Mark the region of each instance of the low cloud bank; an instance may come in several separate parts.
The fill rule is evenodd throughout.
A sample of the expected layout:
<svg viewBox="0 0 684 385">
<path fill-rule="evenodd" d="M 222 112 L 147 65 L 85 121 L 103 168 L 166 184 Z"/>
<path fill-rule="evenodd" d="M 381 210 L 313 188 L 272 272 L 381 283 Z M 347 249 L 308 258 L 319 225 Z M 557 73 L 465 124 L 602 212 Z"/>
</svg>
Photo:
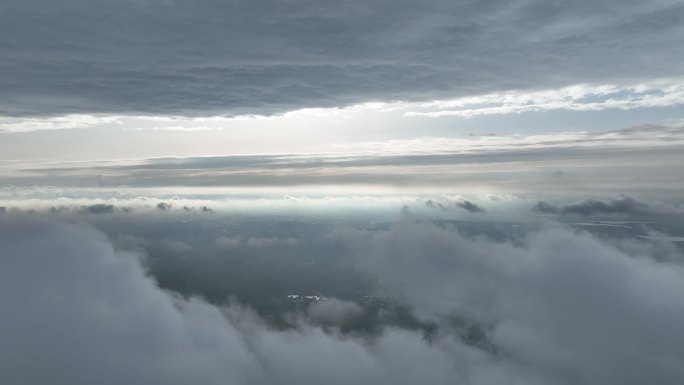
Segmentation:
<svg viewBox="0 0 684 385">
<path fill-rule="evenodd" d="M 578 215 L 582 216 L 605 215 L 642 216 L 655 215 L 680 212 L 682 210 L 675 206 L 662 203 L 649 203 L 627 196 L 623 196 L 618 198 L 604 199 L 589 198 L 581 201 L 561 204 L 557 205 L 543 201 L 539 201 L 534 205 L 533 210 L 540 213 L 547 214 Z"/>
<path fill-rule="evenodd" d="M 425 206 L 429 208 L 435 208 L 439 209 L 443 211 L 450 211 L 455 208 L 463 209 L 471 213 L 486 213 L 485 209 L 472 202 L 468 200 L 463 200 L 456 202 L 444 202 L 446 203 L 438 202 L 430 199 L 425 202 Z"/>
<path fill-rule="evenodd" d="M 304 320 L 294 330 L 273 331 L 251 311 L 235 304 L 223 309 L 197 299 L 185 299 L 159 289 L 141 266 L 139 255 L 116 251 L 104 235 L 89 227 L 61 224 L 18 221 L 0 221 L 0 303 L 4 315 L 0 319 L 0 381 L 4 384 L 122 384 L 131 383 L 160 384 L 317 384 L 321 383 L 426 384 L 678 384 L 684 382 L 684 335 L 679 331 L 684 321 L 684 271 L 679 264 L 659 262 L 638 250 L 630 254 L 590 237 L 561 228 L 530 234 L 523 247 L 463 237 L 454 231 L 420 223 L 399 223 L 384 231 L 337 229 L 330 239 L 354 256 L 358 268 L 375 276 L 381 289 L 412 306 L 418 316 L 439 326 L 432 335 L 389 327 L 375 337 L 354 337 L 318 327 Z M 312 309 L 333 320 L 358 311 L 353 304 L 336 302 L 326 309 Z"/>
</svg>

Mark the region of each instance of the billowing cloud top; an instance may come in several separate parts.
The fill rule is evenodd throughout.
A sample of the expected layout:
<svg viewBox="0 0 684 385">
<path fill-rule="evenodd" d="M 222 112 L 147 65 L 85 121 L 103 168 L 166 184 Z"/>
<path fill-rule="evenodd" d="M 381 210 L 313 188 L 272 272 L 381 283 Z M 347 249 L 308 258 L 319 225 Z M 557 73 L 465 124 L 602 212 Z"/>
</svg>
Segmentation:
<svg viewBox="0 0 684 385">
<path fill-rule="evenodd" d="M 427 100 L 485 93 L 499 90 L 552 87 L 585 82 L 611 82 L 681 76 L 684 6 L 677 0 L 552 2 L 536 0 L 443 1 L 397 1 L 377 0 L 344 2 L 251 0 L 223 1 L 124 0 L 115 2 L 99 0 L 7 0 L 0 5 L 0 115 L 59 115 L 68 113 L 181 114 L 188 115 L 270 113 L 306 107 L 338 106 L 376 100 Z"/>
<path fill-rule="evenodd" d="M 296 328 L 285 330 L 271 328 L 253 312 L 234 304 L 222 309 L 197 298 L 188 299 L 162 290 L 147 276 L 137 255 L 116 251 L 103 234 L 90 227 L 22 220 L 4 221 L 0 218 L 0 300 L 4 314 L 0 319 L 0 378 L 3 384 L 245 384 L 472 384 L 681 384 L 684 337 L 680 331 L 684 316 L 684 271 L 678 262 L 654 260 L 650 246 L 625 241 L 614 245 L 560 227 L 529 233 L 523 246 L 463 236 L 456 231 L 422 223 L 402 222 L 382 231 L 336 228 L 329 238 L 353 256 L 349 262 L 376 278 L 381 287 L 410 303 L 420 317 L 433 323 L 439 330 L 429 338 L 412 329 L 386 327 L 370 338 L 325 330 L 310 320 L 330 325 L 362 311 L 355 303 L 333 300 L 315 304 Z M 681 261 L 681 252 L 673 248 L 668 252 Z"/>
</svg>

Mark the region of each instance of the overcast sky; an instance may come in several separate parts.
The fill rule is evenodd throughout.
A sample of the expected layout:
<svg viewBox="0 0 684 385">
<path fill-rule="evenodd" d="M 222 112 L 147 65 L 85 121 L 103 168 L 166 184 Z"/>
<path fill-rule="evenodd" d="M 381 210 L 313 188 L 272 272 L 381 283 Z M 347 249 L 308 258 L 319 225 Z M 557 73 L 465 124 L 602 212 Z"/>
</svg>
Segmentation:
<svg viewBox="0 0 684 385">
<path fill-rule="evenodd" d="M 94 113 L 171 115 L 266 114 L 308 107 L 336 107 L 373 101 L 414 100 L 426 101 L 475 95 L 505 90 L 550 89 L 583 83 L 631 83 L 684 75 L 681 67 L 684 6 L 678 0 L 575 2 L 521 0 L 453 1 L 397 1 L 375 0 L 360 2 L 312 1 L 229 1 L 205 0 L 189 2 L 167 0 L 83 1 L 8 0 L 0 7 L 0 42 L 2 49 L 1 111 L 7 115 L 24 116 Z"/>
<path fill-rule="evenodd" d="M 673 0 L 0 0 L 0 383 L 12 385 L 93 384 L 340 384 L 601 385 L 684 384 L 684 194 L 684 2 Z M 291 300 L 290 294 L 312 295 L 313 305 Z"/>
<path fill-rule="evenodd" d="M 662 154 L 676 154 L 681 143 L 684 112 L 684 23 L 684 6 L 678 1 L 472 1 L 227 1 L 205 0 L 188 2 L 168 0 L 84 1 L 8 0 L 0 5 L 0 159 L 3 163 L 1 185 L 82 185 L 84 174 L 123 185 L 168 186 L 172 180 L 186 185 L 337 184 L 353 183 L 442 185 L 469 178 L 443 173 L 446 164 L 463 164 L 463 152 L 472 157 L 466 163 L 500 164 L 511 179 L 520 180 L 512 171 L 524 171 L 542 164 L 551 165 L 543 173 L 590 167 L 638 167 L 632 182 L 667 188 L 678 188 L 676 160 Z M 197 163 L 191 159 L 178 160 L 173 168 L 154 158 L 209 156 L 222 158 L 221 174 L 206 174 L 212 181 L 197 177 Z M 276 166 L 273 161 L 250 163 L 225 156 L 270 156 L 308 154 L 308 160 Z M 313 175 L 309 166 L 321 156 L 352 157 L 355 162 L 328 162 Z M 650 161 L 634 164 L 630 157 L 615 152 L 615 145 L 627 152 L 635 149 Z M 162 174 L 140 178 L 140 164 L 155 163 Z M 416 167 L 406 179 L 388 167 Z M 501 178 L 476 177 L 468 182 L 480 186 Z M 78 171 L 63 172 L 65 161 L 78 161 Z M 182 163 L 195 163 L 191 179 Z M 264 182 L 279 168 L 278 181 Z M 106 162 L 93 172 L 93 161 Z M 434 161 L 433 155 L 455 155 Z M 570 155 L 558 156 L 558 147 Z M 606 177 L 599 169 L 594 178 Z M 621 177 L 618 184 L 632 183 Z"/>
</svg>

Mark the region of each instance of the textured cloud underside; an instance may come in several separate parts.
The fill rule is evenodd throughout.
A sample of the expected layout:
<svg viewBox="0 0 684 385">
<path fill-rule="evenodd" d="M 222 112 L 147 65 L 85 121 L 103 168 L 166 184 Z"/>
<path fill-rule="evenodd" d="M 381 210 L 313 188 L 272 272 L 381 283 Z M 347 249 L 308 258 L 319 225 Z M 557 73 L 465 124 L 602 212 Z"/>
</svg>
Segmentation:
<svg viewBox="0 0 684 385">
<path fill-rule="evenodd" d="M 131 1 L 79 1 L 9 0 L 0 7 L 0 69 L 0 115 L 60 115 L 70 113 L 135 113 L 165 115 L 267 114 L 307 107 L 339 106 L 379 100 L 431 100 L 474 95 L 510 89 L 544 89 L 583 83 L 641 80 L 682 75 L 683 6 L 678 1 L 576 1 L 571 4 L 534 0 L 463 2 L 436 0 L 422 2 L 376 0 L 360 2 L 280 1 L 260 0 L 228 2 L 209 0 L 187 2 L 159 0 Z"/>
</svg>

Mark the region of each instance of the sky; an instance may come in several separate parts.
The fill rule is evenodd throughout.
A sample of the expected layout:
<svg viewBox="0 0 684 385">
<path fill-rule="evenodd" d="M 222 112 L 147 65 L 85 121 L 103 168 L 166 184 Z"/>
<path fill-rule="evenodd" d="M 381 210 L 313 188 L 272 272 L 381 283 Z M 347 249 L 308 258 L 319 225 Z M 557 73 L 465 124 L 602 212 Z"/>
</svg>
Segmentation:
<svg viewBox="0 0 684 385">
<path fill-rule="evenodd" d="M 0 5 L 0 309 L 0 383 L 11 385 L 70 384 L 455 384 L 684 384 L 683 302 L 684 257 L 684 3 L 676 0 L 447 0 L 193 0 L 1 0 Z"/>
<path fill-rule="evenodd" d="M 116 168 L 125 165 L 128 173 L 144 172 L 148 164 L 195 162 L 192 157 L 216 157 L 214 168 L 241 176 L 212 180 L 211 185 L 274 185 L 259 176 L 273 173 L 271 160 L 244 163 L 239 156 L 297 156 L 314 165 L 329 156 L 364 160 L 358 173 L 353 161 L 343 167 L 321 165 L 322 172 L 343 179 L 330 182 L 297 167 L 276 185 L 371 183 L 380 187 L 399 183 L 385 180 L 397 173 L 382 166 L 436 167 L 425 155 L 477 153 L 484 157 L 481 164 L 502 165 L 511 176 L 510 162 L 519 165 L 516 172 L 558 162 L 556 152 L 592 151 L 598 167 L 634 167 L 625 156 L 611 153 L 616 147 L 648 156 L 677 151 L 681 138 L 684 86 L 681 16 L 684 10 L 680 2 L 577 1 L 570 3 L 529 1 L 327 2 L 293 1 L 66 1 L 5 1 L 0 9 L 1 78 L 0 83 L 0 149 L 3 165 L 2 185 L 18 186 L 43 184 L 75 188 L 92 182 L 78 171 L 63 173 L 62 168 L 87 169 L 88 175 L 116 173 L 115 185 L 136 185 Z M 563 155 L 556 171 L 567 172 L 588 155 Z M 432 185 L 424 173 L 443 175 L 441 170 L 416 170 L 416 184 Z M 657 173 L 677 173 L 677 160 L 656 164 Z M 529 166 L 517 158 L 545 148 L 554 148 L 545 155 L 533 154 Z M 681 187 L 661 176 L 655 187 L 666 189 Z M 408 160 L 384 162 L 385 156 L 421 155 Z M 204 186 L 209 182 L 183 179 L 178 180 L 185 186 Z M 145 179 L 144 185 L 170 185 L 167 180 Z M 443 165 L 463 162 L 455 159 L 436 162 Z M 475 180 L 479 188 L 491 182 Z"/>
<path fill-rule="evenodd" d="M 577 2 L 569 4 L 528 1 L 432 1 L 425 4 L 408 1 L 332 2 L 304 1 L 290 2 L 268 1 L 235 2 L 207 1 L 185 2 L 160 0 L 156 1 L 90 2 L 8 1 L 3 4 L 3 109 L 5 115 L 22 117 L 87 113 L 206 116 L 216 114 L 269 114 L 313 107 L 338 107 L 378 101 L 429 101 L 479 95 L 508 90 L 545 90 L 586 83 L 630 85 L 626 83 L 681 76 L 679 43 L 682 31 L 679 21 L 682 10 L 680 2 L 663 0 L 646 3 L 633 1 Z"/>
</svg>

